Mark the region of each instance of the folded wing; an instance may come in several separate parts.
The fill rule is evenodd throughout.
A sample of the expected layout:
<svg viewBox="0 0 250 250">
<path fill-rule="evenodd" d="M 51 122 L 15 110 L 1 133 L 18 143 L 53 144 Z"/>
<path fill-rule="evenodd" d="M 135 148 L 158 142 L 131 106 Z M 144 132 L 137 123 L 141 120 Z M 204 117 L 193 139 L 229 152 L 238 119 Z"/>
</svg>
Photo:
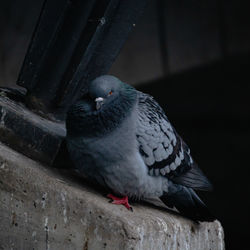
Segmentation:
<svg viewBox="0 0 250 250">
<path fill-rule="evenodd" d="M 151 96 L 138 91 L 138 111 L 139 115 L 136 134 L 137 138 L 139 151 L 144 161 L 148 168 L 150 175 L 155 176 L 161 175 L 172 180 L 174 183 L 179 184 L 198 190 L 211 190 L 212 186 L 208 180 L 193 160 L 190 154 L 190 150 L 186 144 L 171 125 L 164 112 L 157 102 Z"/>
</svg>

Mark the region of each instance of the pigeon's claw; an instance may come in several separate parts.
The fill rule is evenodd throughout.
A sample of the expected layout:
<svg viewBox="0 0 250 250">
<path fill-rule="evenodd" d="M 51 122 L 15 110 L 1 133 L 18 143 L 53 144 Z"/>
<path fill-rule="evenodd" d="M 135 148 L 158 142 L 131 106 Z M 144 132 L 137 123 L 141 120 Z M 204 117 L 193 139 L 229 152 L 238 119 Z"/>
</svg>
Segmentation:
<svg viewBox="0 0 250 250">
<path fill-rule="evenodd" d="M 128 210 L 133 211 L 133 209 L 130 205 L 128 201 L 128 196 L 125 196 L 121 198 L 115 196 L 111 194 L 108 194 L 107 197 L 111 199 L 111 203 L 113 204 L 120 205 L 124 205 Z"/>
</svg>

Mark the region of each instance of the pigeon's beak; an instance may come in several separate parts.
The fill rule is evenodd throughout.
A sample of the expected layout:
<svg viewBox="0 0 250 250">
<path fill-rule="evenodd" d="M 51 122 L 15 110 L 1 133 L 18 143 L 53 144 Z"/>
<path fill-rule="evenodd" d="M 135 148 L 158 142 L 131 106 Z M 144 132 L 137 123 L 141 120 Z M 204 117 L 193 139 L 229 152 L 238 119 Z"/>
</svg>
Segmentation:
<svg viewBox="0 0 250 250">
<path fill-rule="evenodd" d="M 104 98 L 100 97 L 99 97 L 95 99 L 96 105 L 96 110 L 99 110 L 103 104 L 104 102 Z"/>
</svg>

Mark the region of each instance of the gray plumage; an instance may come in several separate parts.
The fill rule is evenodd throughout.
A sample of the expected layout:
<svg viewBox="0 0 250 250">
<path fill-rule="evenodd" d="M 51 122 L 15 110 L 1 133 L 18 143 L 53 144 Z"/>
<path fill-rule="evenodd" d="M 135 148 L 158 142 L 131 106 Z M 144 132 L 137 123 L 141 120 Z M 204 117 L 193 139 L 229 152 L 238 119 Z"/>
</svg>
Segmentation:
<svg viewBox="0 0 250 250">
<path fill-rule="evenodd" d="M 88 179 L 95 181 L 111 190 L 118 195 L 127 196 L 131 198 L 144 199 L 160 197 L 167 206 L 177 208 L 180 212 L 194 220 L 209 220 L 213 219 L 204 204 L 193 190 L 211 190 L 211 185 L 191 157 L 189 148 L 177 133 L 168 120 L 164 112 L 155 100 L 149 95 L 138 91 L 129 85 L 112 76 L 105 75 L 96 79 L 90 84 L 88 92 L 75 104 L 69 110 L 66 121 L 67 131 L 67 143 L 69 152 L 77 170 Z"/>
</svg>

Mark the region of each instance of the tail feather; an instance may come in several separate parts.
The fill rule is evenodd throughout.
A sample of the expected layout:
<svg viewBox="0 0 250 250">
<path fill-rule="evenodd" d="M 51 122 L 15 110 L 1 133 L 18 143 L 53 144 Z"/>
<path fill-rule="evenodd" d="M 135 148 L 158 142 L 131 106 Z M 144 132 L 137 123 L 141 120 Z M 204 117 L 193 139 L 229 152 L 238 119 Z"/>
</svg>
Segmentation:
<svg viewBox="0 0 250 250">
<path fill-rule="evenodd" d="M 160 197 L 160 198 L 167 206 L 171 208 L 175 207 L 182 215 L 193 220 L 197 222 L 200 221 L 214 221 L 215 217 L 211 214 L 207 207 L 203 202 L 198 196 L 193 189 L 180 185 L 172 183 L 169 187 L 168 193 L 167 193 Z"/>
</svg>

